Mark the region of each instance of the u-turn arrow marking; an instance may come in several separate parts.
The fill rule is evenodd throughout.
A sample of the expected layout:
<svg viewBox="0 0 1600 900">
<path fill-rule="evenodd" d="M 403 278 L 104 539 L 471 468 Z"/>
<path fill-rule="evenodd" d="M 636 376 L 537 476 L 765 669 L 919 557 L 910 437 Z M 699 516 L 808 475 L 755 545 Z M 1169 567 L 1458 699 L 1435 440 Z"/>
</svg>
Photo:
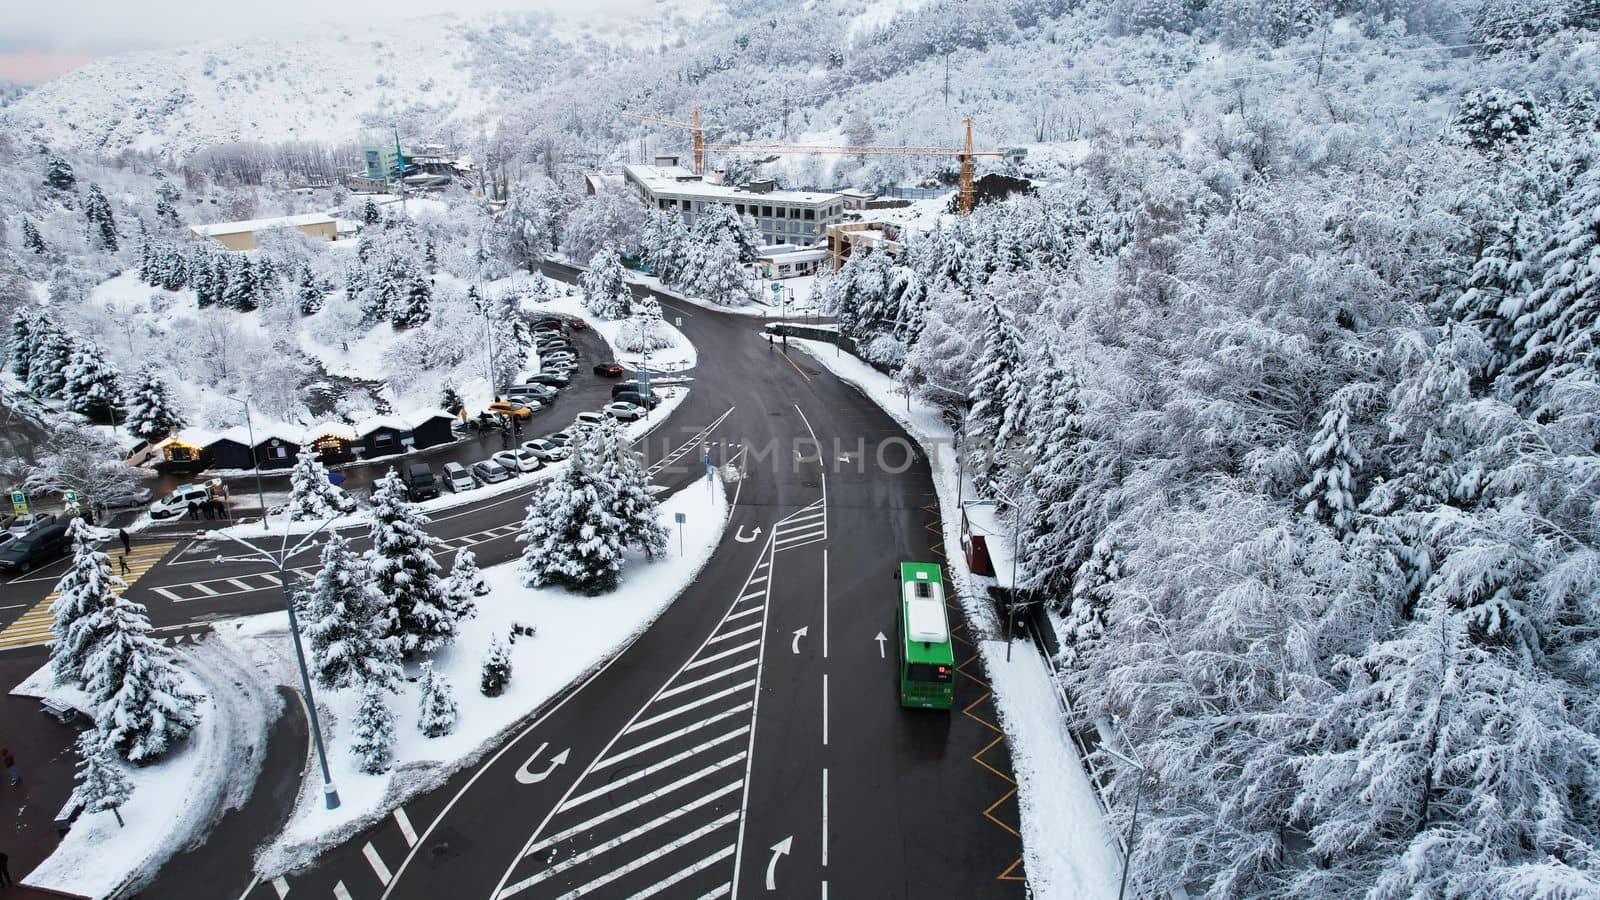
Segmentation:
<svg viewBox="0 0 1600 900">
<path fill-rule="evenodd" d="M 762 530 L 758 525 L 754 530 L 753 534 L 747 537 L 744 533 L 744 526 L 740 525 L 736 532 L 735 540 L 742 543 L 747 543 L 755 541 L 759 536 Z"/>
<path fill-rule="evenodd" d="M 515 774 L 516 781 L 521 784 L 532 784 L 541 782 L 550 776 L 557 767 L 565 763 L 569 759 L 570 748 L 564 749 L 553 757 L 550 763 L 542 772 L 537 773 L 531 772 L 531 767 L 548 746 L 546 741 L 535 751 Z"/>
</svg>

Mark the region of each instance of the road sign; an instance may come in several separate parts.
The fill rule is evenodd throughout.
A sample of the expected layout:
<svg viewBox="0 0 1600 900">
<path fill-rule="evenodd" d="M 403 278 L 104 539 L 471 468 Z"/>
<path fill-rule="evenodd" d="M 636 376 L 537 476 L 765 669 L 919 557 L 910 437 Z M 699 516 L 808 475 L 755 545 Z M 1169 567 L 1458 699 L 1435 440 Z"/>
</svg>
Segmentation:
<svg viewBox="0 0 1600 900">
<path fill-rule="evenodd" d="M 676 512 L 674 517 L 676 523 L 681 525 L 686 523 L 686 514 L 682 512 Z"/>
<path fill-rule="evenodd" d="M 15 515 L 20 516 L 24 516 L 29 514 L 29 506 L 26 495 L 23 491 L 15 490 L 10 493 L 10 498 L 13 505 Z"/>
<path fill-rule="evenodd" d="M 75 490 L 64 491 L 64 499 L 67 504 L 74 505 L 78 502 L 79 496 Z"/>
<path fill-rule="evenodd" d="M 677 327 L 682 327 L 683 321 L 681 316 L 677 316 L 674 320 L 674 325 Z"/>
<path fill-rule="evenodd" d="M 688 518 L 684 512 L 675 512 L 674 516 L 676 524 L 679 526 L 680 540 L 680 558 L 684 556 L 684 533 L 683 526 Z"/>
</svg>

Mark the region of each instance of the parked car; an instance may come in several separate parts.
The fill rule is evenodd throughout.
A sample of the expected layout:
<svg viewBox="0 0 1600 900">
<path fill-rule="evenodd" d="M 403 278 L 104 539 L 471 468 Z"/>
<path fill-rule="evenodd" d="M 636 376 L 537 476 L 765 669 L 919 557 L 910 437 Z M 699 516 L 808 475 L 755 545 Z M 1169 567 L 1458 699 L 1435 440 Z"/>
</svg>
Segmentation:
<svg viewBox="0 0 1600 900">
<path fill-rule="evenodd" d="M 548 439 L 538 439 L 525 442 L 520 446 L 541 460 L 547 462 L 554 462 L 564 460 L 570 457 L 571 451 L 569 446 L 555 443 Z"/>
<path fill-rule="evenodd" d="M 587 321 L 580 319 L 572 319 L 569 326 L 574 330 L 585 330 L 589 327 Z"/>
<path fill-rule="evenodd" d="M 554 365 L 561 362 L 570 362 L 575 364 L 576 360 L 576 355 L 569 351 L 544 352 L 542 350 L 540 355 L 541 369 Z"/>
<path fill-rule="evenodd" d="M 534 376 L 529 380 L 535 383 L 556 387 L 567 387 L 570 383 L 570 379 L 567 375 L 555 372 L 543 372 Z"/>
<path fill-rule="evenodd" d="M 512 473 L 492 459 L 475 462 L 472 467 L 472 476 L 481 484 L 491 484 L 505 481 L 512 477 Z"/>
<path fill-rule="evenodd" d="M 535 402 L 526 402 L 514 400 L 496 400 L 488 406 L 486 412 L 492 415 L 501 415 L 511 418 L 526 420 L 531 418 L 533 412 L 542 405 Z"/>
<path fill-rule="evenodd" d="M 0 550 L 0 569 L 12 573 L 23 573 L 51 563 L 65 556 L 70 548 L 67 523 L 53 521 L 32 529 L 22 536 L 9 540 Z"/>
<path fill-rule="evenodd" d="M 590 428 L 598 425 L 604 421 L 605 415 L 601 412 L 585 411 L 577 414 L 574 421 L 575 428 Z"/>
<path fill-rule="evenodd" d="M 650 409 L 656 408 L 661 403 L 661 398 L 656 392 L 652 391 L 646 396 L 636 391 L 613 392 L 613 401 L 630 403 Z"/>
<path fill-rule="evenodd" d="M 644 407 L 628 402 L 614 402 L 604 407 L 602 413 L 622 421 L 633 421 L 643 417 L 648 413 Z"/>
<path fill-rule="evenodd" d="M 563 346 L 570 347 L 571 345 L 568 339 L 559 332 L 546 331 L 541 333 L 536 334 L 535 340 L 536 344 L 541 347 L 548 346 Z"/>
<path fill-rule="evenodd" d="M 408 499 L 414 502 L 438 497 L 440 493 L 439 484 L 427 463 L 415 462 L 402 466 L 401 479 L 406 485 Z"/>
<path fill-rule="evenodd" d="M 626 392 L 637 392 L 641 384 L 636 380 L 631 379 L 618 382 L 611 385 L 610 390 L 611 394 L 614 400 L 618 394 Z"/>
<path fill-rule="evenodd" d="M 549 405 L 558 395 L 558 389 L 546 385 L 531 382 L 515 386 L 510 390 L 514 399 L 519 392 L 524 396 L 529 396 L 545 405 Z"/>
<path fill-rule="evenodd" d="M 514 474 L 535 472 L 543 466 L 542 462 L 530 451 L 521 447 L 494 453 L 491 459 Z"/>
<path fill-rule="evenodd" d="M 14 536 L 19 537 L 40 526 L 55 521 L 56 517 L 53 513 L 32 513 L 13 518 L 7 529 Z"/>
<path fill-rule="evenodd" d="M 149 513 L 152 519 L 159 520 L 178 517 L 188 513 L 193 509 L 198 512 L 208 500 L 216 499 L 221 481 L 213 478 L 211 482 L 181 485 L 151 505 Z"/>
<path fill-rule="evenodd" d="M 152 494 L 151 489 L 142 487 L 134 488 L 129 487 L 107 495 L 100 501 L 106 509 L 119 509 L 143 506 L 151 500 Z"/>
<path fill-rule="evenodd" d="M 544 440 L 556 445 L 570 449 L 573 442 L 573 437 L 570 432 L 563 430 L 546 436 Z"/>
<path fill-rule="evenodd" d="M 594 373 L 598 376 L 607 377 L 619 377 L 624 373 L 624 368 L 619 364 L 615 362 L 603 362 L 595 365 L 593 369 Z"/>
<path fill-rule="evenodd" d="M 455 492 L 471 490 L 475 485 L 474 479 L 465 466 L 458 462 L 449 462 L 442 468 L 442 481 L 446 489 Z"/>
<path fill-rule="evenodd" d="M 562 320 L 554 317 L 547 316 L 537 320 L 533 323 L 533 327 L 536 331 L 550 329 L 561 330 L 564 326 Z"/>
</svg>

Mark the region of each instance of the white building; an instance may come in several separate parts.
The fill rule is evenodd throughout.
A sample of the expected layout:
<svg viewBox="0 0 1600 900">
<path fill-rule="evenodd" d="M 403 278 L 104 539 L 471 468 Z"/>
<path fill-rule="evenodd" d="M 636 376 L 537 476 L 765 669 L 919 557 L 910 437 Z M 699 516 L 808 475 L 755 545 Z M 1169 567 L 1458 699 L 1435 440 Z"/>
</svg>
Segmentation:
<svg viewBox="0 0 1600 900">
<path fill-rule="evenodd" d="M 624 167 L 624 177 L 652 208 L 677 211 L 686 224 L 691 225 L 708 204 L 722 203 L 732 206 L 739 215 L 749 215 L 757 222 L 763 241 L 768 244 L 810 245 L 822 241 L 827 227 L 840 221 L 844 208 L 842 196 L 833 193 L 768 190 L 757 184 L 740 188 L 706 182 L 702 177 L 678 165 L 631 165 Z"/>
</svg>

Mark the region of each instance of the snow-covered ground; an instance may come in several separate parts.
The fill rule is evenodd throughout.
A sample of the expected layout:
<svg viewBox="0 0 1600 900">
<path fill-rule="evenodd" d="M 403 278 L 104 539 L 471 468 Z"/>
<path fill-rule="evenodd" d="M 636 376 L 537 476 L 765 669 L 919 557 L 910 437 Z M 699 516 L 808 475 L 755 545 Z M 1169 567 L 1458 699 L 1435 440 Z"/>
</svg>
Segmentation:
<svg viewBox="0 0 1600 900">
<path fill-rule="evenodd" d="M 304 863 L 414 795 L 438 785 L 452 773 L 472 763 L 568 686 L 575 684 L 637 638 L 693 580 L 720 541 L 729 505 L 720 481 L 711 493 L 695 484 L 661 503 L 660 517 L 673 534 L 668 555 L 650 564 L 632 554 L 617 590 L 599 597 L 586 597 L 558 589 L 523 588 L 516 561 L 482 571 L 491 593 L 477 600 L 478 616 L 463 623 L 457 643 L 433 657 L 435 666 L 450 682 L 461 713 L 454 734 L 428 739 L 417 730 L 418 685 L 408 682 L 389 703 L 396 716 L 395 770 L 379 776 L 361 773 L 350 750 L 350 731 L 360 696 L 354 691 L 317 692 L 332 774 L 342 802 L 338 810 L 325 810 L 317 767 L 310 767 L 294 816 L 276 842 L 260 854 L 258 871 L 274 875 Z M 216 625 L 220 639 L 288 683 L 299 686 L 292 668 L 286 616 L 277 612 Z M 510 647 L 514 675 L 504 694 L 488 699 L 478 690 L 482 661 L 491 637 L 505 638 L 517 624 L 536 627 L 536 635 L 518 637 Z M 682 555 L 673 514 L 686 513 Z"/>
<path fill-rule="evenodd" d="M 187 738 L 164 759 L 142 767 L 119 764 L 133 785 L 129 800 L 119 810 L 123 825 L 110 813 L 82 814 L 49 858 L 21 879 L 24 885 L 68 895 L 101 898 L 152 878 L 163 863 L 192 841 L 205 834 L 225 811 L 241 806 L 253 790 L 264 749 L 268 722 L 276 717 L 282 701 L 272 686 L 254 683 L 233 655 L 208 642 L 178 649 L 178 666 L 189 674 L 189 687 L 205 696 L 197 708 L 201 720 Z M 48 663 L 13 690 L 14 695 L 55 699 L 84 711 L 91 707 L 90 699 L 78 688 L 55 685 Z"/>
<path fill-rule="evenodd" d="M 1011 663 L 1006 663 L 1004 641 L 983 641 L 981 649 L 1009 742 L 1018 788 L 1026 869 L 1035 897 L 1048 898 L 1115 898 L 1121 863 L 1115 837 L 1107 831 L 1095 794 L 1056 702 L 1053 682 L 1045 663 L 1031 643 L 1015 642 Z M 957 473 L 953 433 L 933 406 L 914 400 L 908 406 L 905 392 L 894 380 L 854 356 L 840 353 L 829 343 L 790 338 L 790 344 L 806 351 L 815 361 L 877 403 L 919 443 L 927 457 L 940 499 L 946 555 L 955 580 L 960 584 L 963 610 L 980 632 L 996 633 L 998 624 L 990 607 L 976 599 L 985 595 L 966 566 L 960 544 Z M 971 506 L 967 510 L 979 528 L 1001 537 L 987 542 L 1000 583 L 1011 583 L 1010 535 L 987 507 Z M 969 478 L 962 493 L 969 498 L 978 496 Z"/>
</svg>

